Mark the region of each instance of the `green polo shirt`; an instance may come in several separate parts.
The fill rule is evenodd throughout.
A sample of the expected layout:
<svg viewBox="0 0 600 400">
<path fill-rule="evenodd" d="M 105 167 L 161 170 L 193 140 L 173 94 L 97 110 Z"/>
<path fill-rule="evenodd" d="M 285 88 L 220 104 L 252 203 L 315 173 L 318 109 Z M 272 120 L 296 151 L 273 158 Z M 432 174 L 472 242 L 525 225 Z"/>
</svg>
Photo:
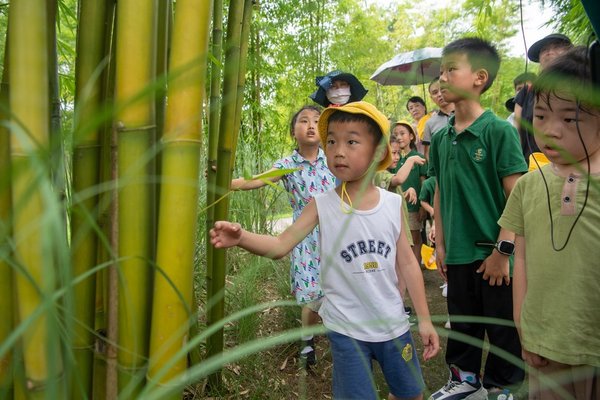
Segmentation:
<svg viewBox="0 0 600 400">
<path fill-rule="evenodd" d="M 527 166 L 522 156 L 519 140 L 514 127 L 508 122 L 497 117 L 493 112 L 486 110 L 483 114 L 461 133 L 457 134 L 454 128 L 455 116 L 451 117 L 447 127 L 439 131 L 432 138 L 430 153 L 429 175 L 437 177 L 440 193 L 440 208 L 444 229 L 444 236 L 447 264 L 466 264 L 485 259 L 491 252 L 491 248 L 474 246 L 476 241 L 496 242 L 500 228 L 497 223 L 506 203 L 506 199 L 501 179 L 512 174 L 527 172 Z"/>
<path fill-rule="evenodd" d="M 374 185 L 383 189 L 394 192 L 402 197 L 402 221 L 403 219 L 402 227 L 405 231 L 410 245 L 412 246 L 414 245 L 410 231 L 410 227 L 408 221 L 408 215 L 407 202 L 405 199 L 400 186 L 396 186 L 392 191 L 390 187 L 392 178 L 394 174 L 386 170 L 381 171 L 376 171 L 374 178 Z"/>
<path fill-rule="evenodd" d="M 428 168 L 426 163 L 423 165 L 414 165 L 404 183 L 401 185 L 404 193 L 411 187 L 415 189 L 417 197 L 418 199 L 421 189 L 421 177 L 427 177 L 427 172 Z M 396 173 L 404 164 L 409 157 L 414 156 L 419 156 L 424 158 L 424 155 L 420 153 L 415 150 L 412 150 L 403 157 L 401 157 L 394 172 Z M 420 207 L 418 200 L 415 204 L 408 204 L 408 212 L 418 212 Z"/>
<path fill-rule="evenodd" d="M 419 195 L 419 201 L 424 201 L 433 207 L 433 203 L 435 190 L 435 177 L 428 177 L 423 183 L 421 187 L 421 191 Z"/>
</svg>

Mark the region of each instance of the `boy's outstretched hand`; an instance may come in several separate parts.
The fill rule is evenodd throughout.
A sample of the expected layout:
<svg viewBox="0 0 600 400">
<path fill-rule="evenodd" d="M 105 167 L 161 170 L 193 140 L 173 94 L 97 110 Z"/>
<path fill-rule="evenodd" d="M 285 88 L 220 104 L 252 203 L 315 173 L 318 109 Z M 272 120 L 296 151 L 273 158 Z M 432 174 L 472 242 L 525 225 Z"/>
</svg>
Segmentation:
<svg viewBox="0 0 600 400">
<path fill-rule="evenodd" d="M 216 248 L 227 248 L 235 246 L 239 244 L 242 234 L 242 229 L 240 224 L 236 223 L 232 223 L 228 221 L 216 221 L 213 227 L 210 231 L 210 240 L 212 245 Z"/>
<path fill-rule="evenodd" d="M 439 337 L 431 321 L 419 321 L 419 333 L 421 337 L 423 344 L 424 348 L 423 355 L 424 360 L 426 361 L 436 356 L 439 351 Z"/>
</svg>

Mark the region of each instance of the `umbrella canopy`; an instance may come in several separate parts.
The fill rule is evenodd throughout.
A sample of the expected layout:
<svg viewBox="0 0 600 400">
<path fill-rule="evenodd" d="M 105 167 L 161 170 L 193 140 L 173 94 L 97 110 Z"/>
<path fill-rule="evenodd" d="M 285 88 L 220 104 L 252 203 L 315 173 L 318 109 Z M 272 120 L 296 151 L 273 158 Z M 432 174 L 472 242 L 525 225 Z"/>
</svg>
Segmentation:
<svg viewBox="0 0 600 400">
<path fill-rule="evenodd" d="M 427 83 L 439 75 L 441 62 L 442 50 L 441 48 L 426 47 L 397 55 L 390 60 L 381 65 L 370 78 L 372 80 L 384 85 L 401 85 L 406 86 L 417 85 Z"/>
</svg>

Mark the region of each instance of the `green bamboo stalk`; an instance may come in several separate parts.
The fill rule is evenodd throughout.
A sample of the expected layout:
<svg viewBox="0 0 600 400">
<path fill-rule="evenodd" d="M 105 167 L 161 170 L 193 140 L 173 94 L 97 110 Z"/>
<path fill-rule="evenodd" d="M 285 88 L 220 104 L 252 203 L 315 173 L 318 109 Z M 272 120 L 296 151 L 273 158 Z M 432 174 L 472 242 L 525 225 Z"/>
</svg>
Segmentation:
<svg viewBox="0 0 600 400">
<path fill-rule="evenodd" d="M 99 181 L 100 147 L 100 135 L 101 123 L 98 119 L 102 105 L 102 72 L 106 55 L 105 44 L 106 26 L 105 22 L 106 6 L 105 1 L 87 0 L 80 0 L 79 19 L 77 38 L 77 49 L 75 105 L 75 114 L 73 170 L 73 200 L 71 224 L 73 278 L 83 274 L 96 265 L 97 261 L 98 236 L 97 219 L 98 196 L 95 192 Z M 74 378 L 71 382 L 71 398 L 79 398 L 92 397 L 93 358 L 96 298 L 95 277 L 92 276 L 73 288 L 73 317 L 75 321 L 71 329 L 74 358 L 77 367 L 74 371 Z"/>
<path fill-rule="evenodd" d="M 154 99 L 147 94 L 155 76 L 155 46 L 156 0 L 119 0 L 117 4 L 115 99 L 117 107 L 116 122 L 118 149 L 119 194 L 118 205 L 119 282 L 118 361 L 120 366 L 118 381 L 119 390 L 124 398 L 134 397 L 143 385 L 148 351 L 149 305 L 149 295 L 151 287 L 152 233 L 152 189 L 148 179 L 151 174 L 149 163 L 154 122 Z"/>
<path fill-rule="evenodd" d="M 244 0 L 231 0 L 229 7 L 224 76 L 222 109 L 220 117 L 216 187 L 216 192 L 218 196 L 228 191 L 231 179 L 231 173 L 230 166 L 234 157 L 232 153 L 235 130 L 240 129 L 235 124 L 237 86 L 239 74 L 240 56 L 241 27 L 243 18 Z M 207 324 L 210 325 L 224 318 L 224 293 L 226 254 L 223 249 L 213 249 L 212 279 L 212 297 L 207 300 L 210 306 L 207 315 Z M 207 339 L 207 353 L 208 357 L 216 356 L 223 352 L 223 329 L 221 329 Z M 216 204 L 214 214 L 215 221 L 227 219 L 229 208 L 229 202 L 226 198 Z M 209 376 L 209 385 L 212 390 L 221 386 L 221 371 L 219 370 Z M 207 246 L 211 245 L 207 241 Z"/>
<path fill-rule="evenodd" d="M 49 397 L 63 398 L 61 379 L 63 374 L 63 368 L 58 331 L 55 318 L 56 311 L 50 299 L 55 286 L 55 275 L 52 257 L 48 256 L 47 251 L 52 248 L 52 235 L 45 235 L 43 230 L 50 230 L 43 224 L 48 199 L 52 192 L 44 163 L 40 155 L 49 148 L 49 133 L 48 77 L 46 7 L 40 7 L 39 3 L 26 0 L 13 0 L 11 4 L 9 19 L 9 62 L 11 66 L 10 83 L 10 107 L 13 118 L 11 137 L 11 159 L 13 171 L 12 196 L 14 227 L 15 259 L 22 268 L 16 275 L 16 287 L 18 298 L 18 312 L 21 323 L 27 324 L 22 338 L 27 389 L 30 397 L 37 398 Z"/>
<path fill-rule="evenodd" d="M 209 116 L 208 120 L 209 124 L 208 132 L 209 136 L 208 143 L 207 172 L 207 205 L 205 234 L 206 238 L 206 244 L 210 242 L 209 232 L 214 223 L 214 208 L 212 206 L 216 199 L 216 189 L 218 144 L 221 100 L 222 54 L 223 26 L 223 0 L 214 0 L 213 11 L 212 53 L 213 59 L 211 66 L 210 99 Z M 213 259 L 213 247 L 207 244 L 206 249 L 206 286 L 207 298 L 213 298 L 213 281 L 212 277 Z"/>
<path fill-rule="evenodd" d="M 118 398 L 117 356 L 118 326 L 118 273 L 117 269 L 118 237 L 117 205 L 118 201 L 116 186 L 117 177 L 116 134 L 108 120 L 103 126 L 101 138 L 100 165 L 100 181 L 105 190 L 101 191 L 99 200 L 99 221 L 102 232 L 103 241 L 98 245 L 98 263 L 109 263 L 108 269 L 102 272 L 105 276 L 101 279 L 106 282 L 101 305 L 105 311 L 103 320 L 98 320 L 100 314 L 97 310 L 97 330 L 105 333 L 105 340 L 99 340 L 94 372 L 94 398 L 100 399 L 105 398 L 111 400 Z M 108 69 L 104 71 L 102 96 L 106 108 L 110 109 L 114 102 L 116 45 L 115 22 L 116 5 L 114 0 L 106 0 L 105 23 L 107 27 L 105 34 L 105 50 L 109 58 Z"/>
<path fill-rule="evenodd" d="M 9 104 L 9 71 L 8 48 L 5 46 L 4 66 L 0 89 L 0 221 L 0 293 L 3 293 L 0 297 L 0 343 L 3 343 L 12 331 L 14 326 L 13 275 L 11 267 L 7 261 L 10 256 L 10 247 L 9 242 L 11 234 L 10 210 L 12 209 L 11 201 L 10 168 L 10 133 L 5 124 L 10 118 L 8 110 Z M 12 350 L 0 357 L 0 398 L 11 398 L 13 382 L 13 364 Z M 5 43 L 8 47 L 8 37 Z"/>
<path fill-rule="evenodd" d="M 199 161 L 202 132 L 200 111 L 203 103 L 211 3 L 205 0 L 179 0 L 175 14 L 170 65 L 175 77 L 169 84 L 165 131 L 163 137 L 162 170 L 157 259 L 158 269 L 155 274 L 148 380 L 160 386 L 177 384 L 169 381 L 186 370 L 186 358 L 172 359 L 186 343 L 190 320 L 195 314 L 192 305 L 194 246 L 197 224 L 196 214 L 198 201 Z M 173 398 L 182 398 L 180 393 Z M 169 361 L 171 366 L 164 367 Z"/>
<path fill-rule="evenodd" d="M 253 0 L 245 0 L 240 43 L 240 62 L 238 76 L 236 103 L 235 126 L 239 128 L 234 131 L 234 137 L 232 141 L 232 152 L 231 165 L 230 169 L 233 170 L 238 141 L 239 129 L 241 122 L 241 112 L 244 101 L 244 91 L 246 83 L 246 75 L 249 44 L 251 23 L 253 7 Z"/>
</svg>

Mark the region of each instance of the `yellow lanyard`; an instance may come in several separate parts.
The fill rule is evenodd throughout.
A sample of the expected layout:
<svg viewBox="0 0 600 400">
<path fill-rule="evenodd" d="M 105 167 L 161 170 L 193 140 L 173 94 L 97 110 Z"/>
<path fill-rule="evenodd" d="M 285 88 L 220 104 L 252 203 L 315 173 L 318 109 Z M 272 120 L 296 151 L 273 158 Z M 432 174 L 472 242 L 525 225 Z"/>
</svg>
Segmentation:
<svg viewBox="0 0 600 400">
<path fill-rule="evenodd" d="M 350 214 L 353 212 L 353 208 L 352 201 L 346 189 L 346 181 L 344 181 L 343 183 L 342 181 L 341 192 L 341 202 L 340 207 L 342 211 L 346 214 Z M 347 202 L 350 207 L 350 209 L 346 209 L 344 206 L 344 198 L 347 198 Z"/>
</svg>

